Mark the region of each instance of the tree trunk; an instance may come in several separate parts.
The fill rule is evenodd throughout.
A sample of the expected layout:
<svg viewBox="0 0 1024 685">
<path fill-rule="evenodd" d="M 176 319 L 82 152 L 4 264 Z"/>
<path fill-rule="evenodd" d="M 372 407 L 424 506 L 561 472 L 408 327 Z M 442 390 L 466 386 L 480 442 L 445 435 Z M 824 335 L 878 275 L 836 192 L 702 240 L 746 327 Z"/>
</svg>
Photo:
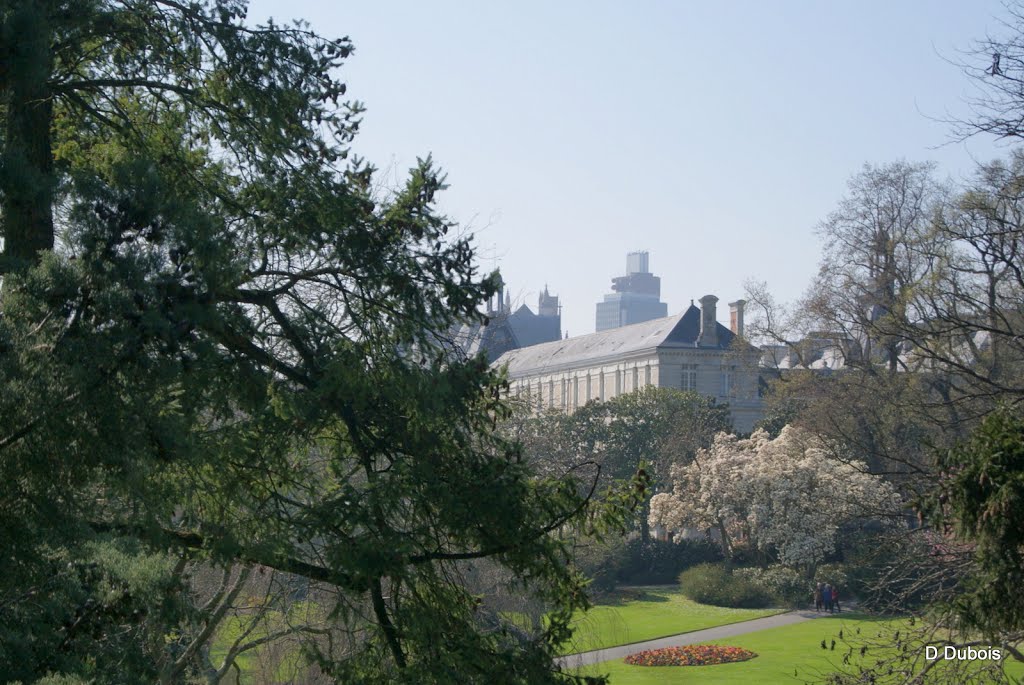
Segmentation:
<svg viewBox="0 0 1024 685">
<path fill-rule="evenodd" d="M 721 538 L 721 544 L 723 549 L 725 568 L 731 571 L 733 559 L 733 552 L 732 547 L 727 535 L 724 523 L 723 521 L 719 520 L 717 524 L 717 528 Z"/>
<path fill-rule="evenodd" d="M 52 95 L 48 85 L 52 64 L 49 23 L 50 0 L 16 0 L 7 19 L 7 31 L 18 38 L 6 47 L 8 67 L 3 87 L 7 107 L 4 148 L 0 170 L 0 197 L 3 203 L 4 270 L 21 269 L 38 261 L 38 251 L 53 249 L 54 233 L 52 208 L 54 184 L 51 128 L 53 111 Z"/>
</svg>

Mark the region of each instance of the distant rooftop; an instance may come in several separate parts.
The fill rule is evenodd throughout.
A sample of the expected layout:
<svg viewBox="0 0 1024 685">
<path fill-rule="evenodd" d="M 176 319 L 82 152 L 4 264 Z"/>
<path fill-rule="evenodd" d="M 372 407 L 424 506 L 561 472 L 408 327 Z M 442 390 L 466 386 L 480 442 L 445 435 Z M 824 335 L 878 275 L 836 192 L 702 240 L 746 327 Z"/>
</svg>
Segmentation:
<svg viewBox="0 0 1024 685">
<path fill-rule="evenodd" d="M 538 299 L 538 314 L 524 304 L 512 312 L 510 295 L 503 285 L 488 304 L 487 315 L 489 321 L 486 326 L 474 321 L 453 327 L 449 332 L 450 342 L 469 357 L 484 352 L 491 361 L 509 350 L 561 339 L 561 309 L 558 296 L 551 295 L 546 284 Z"/>
<path fill-rule="evenodd" d="M 631 252 L 627 254 L 627 275 L 638 274 L 643 274 L 650 273 L 649 268 L 649 253 L 646 251 L 639 251 L 635 252 Z"/>
<path fill-rule="evenodd" d="M 535 373 L 540 369 L 549 369 L 557 367 L 572 367 L 634 352 L 670 347 L 695 348 L 700 334 L 701 310 L 692 304 L 684 313 L 580 336 L 508 351 L 498 358 L 494 365 L 508 364 L 509 374 L 514 377 Z M 716 321 L 718 343 L 712 349 L 727 349 L 735 336 L 730 330 Z"/>
</svg>

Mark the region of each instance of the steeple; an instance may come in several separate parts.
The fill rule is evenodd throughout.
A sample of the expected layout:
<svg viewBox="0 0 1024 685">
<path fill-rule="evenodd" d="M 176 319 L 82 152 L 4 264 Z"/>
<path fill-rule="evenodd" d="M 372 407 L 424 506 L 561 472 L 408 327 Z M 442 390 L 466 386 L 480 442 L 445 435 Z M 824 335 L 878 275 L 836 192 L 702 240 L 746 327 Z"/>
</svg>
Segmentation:
<svg viewBox="0 0 1024 685">
<path fill-rule="evenodd" d="M 547 284 L 546 283 L 543 292 L 539 295 L 538 302 L 538 315 L 550 317 L 559 316 L 559 300 L 558 296 L 550 295 Z"/>
</svg>

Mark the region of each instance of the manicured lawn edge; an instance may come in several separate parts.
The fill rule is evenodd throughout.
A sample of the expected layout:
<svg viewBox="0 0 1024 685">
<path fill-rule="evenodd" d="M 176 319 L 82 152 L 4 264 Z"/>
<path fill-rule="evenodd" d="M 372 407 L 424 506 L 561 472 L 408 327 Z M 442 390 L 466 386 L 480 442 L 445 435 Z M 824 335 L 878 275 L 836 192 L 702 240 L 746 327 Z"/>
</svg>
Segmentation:
<svg viewBox="0 0 1024 685">
<path fill-rule="evenodd" d="M 757 617 L 741 619 L 719 623 L 707 627 L 655 636 L 634 641 L 608 645 L 583 652 L 575 652 L 562 655 L 563 656 L 576 656 L 580 654 L 584 654 L 601 651 L 618 647 L 624 647 L 675 636 L 687 635 L 705 630 L 710 630 L 715 628 L 758 620 L 784 614 L 795 610 L 787 609 L 780 609 L 772 613 Z"/>
<path fill-rule="evenodd" d="M 559 656 L 587 653 L 615 647 L 625 646 L 776 615 L 787 612 L 782 608 L 750 609 L 711 606 L 694 602 L 683 595 L 678 585 L 636 586 L 598 601 L 589 611 L 581 613 L 574 618 L 575 633 L 573 639 L 559 650 Z"/>
<path fill-rule="evenodd" d="M 817 683 L 823 674 L 832 672 L 841 657 L 841 651 L 822 651 L 816 646 L 820 639 L 834 635 L 841 629 L 849 631 L 858 625 L 879 626 L 902 620 L 853 612 L 842 615 L 823 617 L 777 627 L 761 629 L 739 635 L 702 641 L 698 644 L 738 647 L 755 652 L 759 656 L 748 661 L 700 666 L 670 667 L 630 666 L 618 657 L 573 670 L 578 675 L 610 674 L 612 685 L 773 685 L 784 682 L 806 682 L 809 675 Z M 858 656 L 856 660 L 877 658 L 873 652 L 867 657 Z M 794 680 L 794 670 L 800 671 Z"/>
</svg>

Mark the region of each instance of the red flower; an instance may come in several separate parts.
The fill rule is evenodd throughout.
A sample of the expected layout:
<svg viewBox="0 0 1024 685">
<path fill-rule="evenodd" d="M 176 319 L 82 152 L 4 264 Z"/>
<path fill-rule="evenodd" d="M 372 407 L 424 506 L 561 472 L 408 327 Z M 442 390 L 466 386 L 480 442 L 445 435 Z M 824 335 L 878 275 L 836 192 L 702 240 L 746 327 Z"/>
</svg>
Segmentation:
<svg viewBox="0 0 1024 685">
<path fill-rule="evenodd" d="M 625 657 L 625 663 L 640 666 L 691 666 L 708 665 L 744 661 L 754 658 L 758 655 L 743 648 L 714 645 L 689 645 L 685 646 L 644 651 Z"/>
</svg>

